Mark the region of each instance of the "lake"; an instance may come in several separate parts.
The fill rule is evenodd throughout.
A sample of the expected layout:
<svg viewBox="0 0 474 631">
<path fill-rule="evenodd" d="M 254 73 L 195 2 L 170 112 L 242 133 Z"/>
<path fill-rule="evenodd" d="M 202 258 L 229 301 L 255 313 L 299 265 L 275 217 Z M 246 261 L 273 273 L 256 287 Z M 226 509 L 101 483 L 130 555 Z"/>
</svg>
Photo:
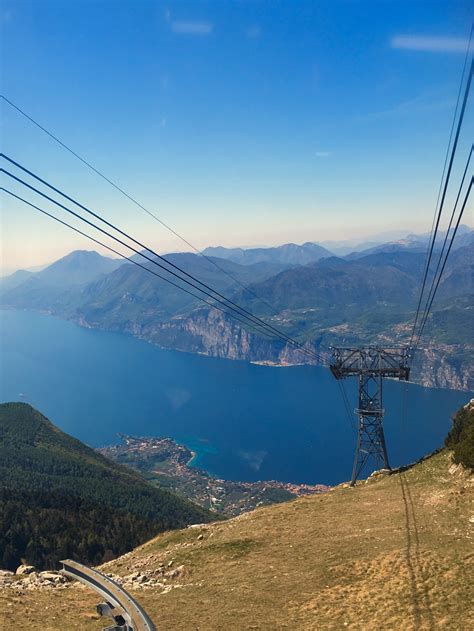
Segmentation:
<svg viewBox="0 0 474 631">
<path fill-rule="evenodd" d="M 333 484 L 349 479 L 356 437 L 346 417 L 337 383 L 326 368 L 303 366 L 277 368 L 163 350 L 129 336 L 86 329 L 51 316 L 23 311 L 0 311 L 1 354 L 0 373 L 0 400 L 29 402 L 63 430 L 94 447 L 117 443 L 117 432 L 141 436 L 170 436 L 198 453 L 193 464 L 223 478 L 249 481 L 271 479 L 295 482 Z M 471 397 L 468 393 L 408 385 L 408 412 L 405 424 L 401 419 L 401 383 L 387 380 L 384 396 L 386 440 L 392 466 L 410 462 L 441 445 L 450 425 L 450 416 Z M 356 407 L 356 383 L 346 383 L 351 405 Z"/>
</svg>

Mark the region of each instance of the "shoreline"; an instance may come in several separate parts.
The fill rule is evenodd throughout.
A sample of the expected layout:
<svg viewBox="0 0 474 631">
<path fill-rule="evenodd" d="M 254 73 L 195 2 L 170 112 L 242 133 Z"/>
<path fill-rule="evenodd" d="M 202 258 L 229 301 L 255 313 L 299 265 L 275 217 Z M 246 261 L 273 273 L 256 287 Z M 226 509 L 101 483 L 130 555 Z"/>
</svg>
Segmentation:
<svg viewBox="0 0 474 631">
<path fill-rule="evenodd" d="M 252 360 L 247 363 L 255 365 L 276 368 L 288 368 L 302 366 L 318 366 L 325 369 L 325 365 L 308 363 L 303 362 L 293 363 L 277 363 L 270 360 Z"/>
<path fill-rule="evenodd" d="M 287 363 L 275 362 L 271 360 L 253 360 L 227 357 L 196 351 L 165 347 L 139 334 L 119 329 L 115 330 L 92 325 L 79 319 L 56 314 L 50 310 L 19 308 L 6 305 L 0 305 L 0 311 L 8 312 L 29 313 L 33 313 L 54 318 L 64 322 L 69 322 L 85 330 L 121 335 L 143 342 L 166 352 L 174 352 L 194 356 L 205 357 L 216 360 L 221 360 L 235 362 L 241 362 L 249 365 L 262 366 L 273 368 L 288 368 L 302 366 L 310 366 L 314 367 L 327 368 L 325 365 L 309 362 Z M 409 381 L 410 385 L 414 385 L 428 389 L 442 390 L 469 393 L 473 391 L 466 387 L 443 386 L 416 380 L 418 381 Z"/>
<path fill-rule="evenodd" d="M 186 466 L 191 467 L 195 466 L 194 465 L 194 461 L 198 459 L 199 455 L 198 453 L 192 450 L 190 450 L 192 455 L 188 462 L 187 461 Z"/>
<path fill-rule="evenodd" d="M 291 500 L 297 497 L 325 493 L 332 489 L 334 485 L 287 482 L 276 479 L 264 479 L 251 481 L 223 478 L 203 468 L 193 467 L 192 463 L 198 455 L 195 450 L 191 450 L 184 444 L 169 437 L 141 437 L 129 435 L 120 435 L 122 444 L 97 449 L 100 454 L 136 469 L 142 473 L 146 472 L 148 481 L 152 480 L 206 508 L 231 517 L 262 506 Z"/>
</svg>

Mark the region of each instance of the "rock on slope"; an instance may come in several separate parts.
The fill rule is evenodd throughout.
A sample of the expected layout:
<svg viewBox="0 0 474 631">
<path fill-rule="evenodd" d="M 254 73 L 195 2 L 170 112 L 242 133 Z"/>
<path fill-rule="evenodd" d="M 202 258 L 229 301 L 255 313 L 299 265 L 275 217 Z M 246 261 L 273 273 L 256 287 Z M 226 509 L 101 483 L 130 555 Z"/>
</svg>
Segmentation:
<svg viewBox="0 0 474 631">
<path fill-rule="evenodd" d="M 353 489 L 340 487 L 324 495 L 301 498 L 289 503 L 256 510 L 226 522 L 200 526 L 164 534 L 126 555 L 103 566 L 103 570 L 119 577 L 138 598 L 161 629 L 351 629 L 363 631 L 386 629 L 474 629 L 472 593 L 474 555 L 472 551 L 474 480 L 460 465 L 453 465 L 448 451 L 442 451 L 405 472 L 386 477 L 377 476 Z M 102 624 L 93 614 L 98 597 L 84 589 L 74 586 L 67 589 L 25 590 L 21 596 L 6 588 L 0 594 L 0 627 L 19 629 L 100 629 Z"/>
</svg>

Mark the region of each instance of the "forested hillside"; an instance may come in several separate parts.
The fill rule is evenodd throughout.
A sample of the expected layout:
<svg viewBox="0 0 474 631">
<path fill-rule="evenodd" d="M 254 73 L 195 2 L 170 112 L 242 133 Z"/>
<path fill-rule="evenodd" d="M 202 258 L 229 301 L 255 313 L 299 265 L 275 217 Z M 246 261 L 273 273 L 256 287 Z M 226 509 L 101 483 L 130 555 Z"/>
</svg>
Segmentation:
<svg viewBox="0 0 474 631">
<path fill-rule="evenodd" d="M 208 512 L 166 491 L 154 487 L 146 482 L 135 472 L 110 461 L 82 443 L 62 432 L 39 412 L 25 403 L 7 403 L 0 406 L 0 566 L 13 570 L 24 560 L 40 569 L 54 567 L 61 558 L 70 557 L 86 563 L 96 563 L 123 553 L 160 532 L 198 522 L 209 521 L 211 517 Z"/>
</svg>

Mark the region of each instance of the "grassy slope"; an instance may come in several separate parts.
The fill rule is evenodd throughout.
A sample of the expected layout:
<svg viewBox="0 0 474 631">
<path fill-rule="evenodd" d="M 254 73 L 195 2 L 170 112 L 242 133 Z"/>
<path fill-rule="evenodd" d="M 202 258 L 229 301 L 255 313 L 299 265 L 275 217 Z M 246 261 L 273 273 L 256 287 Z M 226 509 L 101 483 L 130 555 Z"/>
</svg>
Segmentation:
<svg viewBox="0 0 474 631">
<path fill-rule="evenodd" d="M 264 508 L 226 522 L 162 535 L 127 556 L 107 564 L 107 571 L 125 575 L 136 569 L 153 568 L 161 561 L 185 565 L 185 575 L 177 581 L 183 586 L 163 595 L 156 591 L 141 591 L 136 594 L 161 629 L 356 629 L 361 631 L 387 629 L 474 629 L 474 613 L 472 603 L 473 566 L 472 527 L 473 478 L 463 471 L 450 469 L 450 455 L 445 451 L 402 473 L 351 489 L 339 488 L 325 495 L 302 498 L 290 503 Z M 63 591 L 30 592 L 16 600 L 6 591 L 0 595 L 0 627 L 20 629 L 101 629 L 103 622 L 93 618 L 96 596 L 78 587 Z M 47 616 L 49 623 L 41 625 L 42 618 Z"/>
</svg>

